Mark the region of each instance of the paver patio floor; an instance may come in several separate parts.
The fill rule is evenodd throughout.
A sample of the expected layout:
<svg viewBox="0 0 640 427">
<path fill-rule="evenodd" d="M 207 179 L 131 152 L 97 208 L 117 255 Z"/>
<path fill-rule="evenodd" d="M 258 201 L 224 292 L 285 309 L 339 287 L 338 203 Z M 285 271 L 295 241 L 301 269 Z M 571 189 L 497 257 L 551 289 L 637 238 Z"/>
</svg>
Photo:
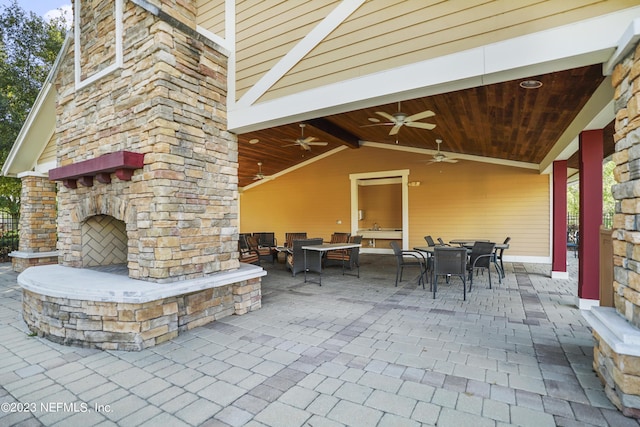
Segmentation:
<svg viewBox="0 0 640 427">
<path fill-rule="evenodd" d="M 281 264 L 262 264 L 269 273 L 264 279 L 262 309 L 243 316 L 233 316 L 183 334 L 171 342 L 138 352 L 101 351 L 62 346 L 30 335 L 21 317 L 21 291 L 9 264 L 0 264 L 0 425 L 51 426 L 316 426 L 500 426 L 504 425 L 541 426 L 638 426 L 638 421 L 624 417 L 609 401 L 592 368 L 593 338 L 576 305 L 577 283 L 576 260 L 569 254 L 571 280 L 550 280 L 550 265 L 507 263 L 505 282 L 488 290 L 486 273 L 474 281 L 474 289 L 463 302 L 461 283 L 455 278 L 448 285 L 441 279 L 436 300 L 428 290 L 416 286 L 415 271 L 406 270 L 405 281 L 394 288 L 395 264 L 392 255 L 361 255 L 361 277 L 343 276 L 339 267 L 327 268 L 321 284 L 305 283 L 303 274 L 292 277 Z"/>
</svg>

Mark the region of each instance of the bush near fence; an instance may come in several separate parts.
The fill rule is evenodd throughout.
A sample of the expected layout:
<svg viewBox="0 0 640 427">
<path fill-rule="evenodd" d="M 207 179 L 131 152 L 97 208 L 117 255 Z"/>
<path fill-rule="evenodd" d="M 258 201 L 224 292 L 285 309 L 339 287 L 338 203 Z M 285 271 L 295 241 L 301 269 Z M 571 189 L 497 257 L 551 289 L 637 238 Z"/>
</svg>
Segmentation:
<svg viewBox="0 0 640 427">
<path fill-rule="evenodd" d="M 0 262 L 8 262 L 11 260 L 9 256 L 10 252 L 18 250 L 19 241 L 18 218 L 14 217 L 8 213 L 4 212 L 0 212 Z"/>
</svg>

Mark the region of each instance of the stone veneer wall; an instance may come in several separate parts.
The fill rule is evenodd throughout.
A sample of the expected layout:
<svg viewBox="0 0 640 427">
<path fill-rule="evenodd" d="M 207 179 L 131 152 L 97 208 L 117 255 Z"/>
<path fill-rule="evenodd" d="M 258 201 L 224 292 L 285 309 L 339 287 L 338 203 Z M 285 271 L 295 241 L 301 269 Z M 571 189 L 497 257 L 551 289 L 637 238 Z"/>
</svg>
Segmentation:
<svg viewBox="0 0 640 427">
<path fill-rule="evenodd" d="M 52 256 L 38 257 L 37 253 L 52 252 L 56 250 L 57 238 L 56 211 L 56 184 L 43 177 L 32 175 L 27 175 L 21 178 L 21 202 L 19 226 L 20 230 L 18 250 L 25 254 L 33 254 L 33 257 L 12 257 L 12 266 L 14 271 L 21 272 L 32 266 L 58 263 L 58 256 Z"/>
<path fill-rule="evenodd" d="M 93 186 L 69 189 L 59 185 L 58 247 L 63 266 L 82 267 L 82 249 L 81 223 L 91 215 L 107 214 L 126 223 L 129 277 L 160 282 L 193 278 L 237 268 L 237 143 L 234 135 L 226 132 L 226 58 L 215 45 L 189 29 L 195 27 L 195 0 L 156 0 L 151 2 L 160 8 L 159 12 L 143 8 L 131 1 L 124 1 L 124 66 L 76 92 L 74 84 L 74 62 L 72 53 L 63 62 L 57 79 L 58 93 L 56 135 L 59 167 L 122 150 L 145 153 L 144 168 L 134 172 L 131 181 L 121 181 L 112 174 L 109 185 L 94 180 Z M 112 47 L 113 26 L 105 19 L 99 27 L 81 26 L 87 33 L 81 35 L 81 40 L 95 39 L 96 45 Z M 83 45 L 83 73 L 100 68 L 100 50 L 92 51 Z M 92 9 L 83 7 L 81 22 L 93 20 Z M 104 61 L 110 61 L 111 53 L 106 52 Z"/>
<path fill-rule="evenodd" d="M 635 328 L 640 328 L 640 78 L 640 47 L 636 47 L 627 57 L 616 66 L 612 75 L 612 83 L 615 89 L 615 109 L 616 113 L 615 130 L 616 151 L 612 158 L 616 164 L 614 172 L 617 183 L 612 190 L 617 201 L 613 227 L 614 275 L 614 299 L 615 311 Z M 640 356 L 617 353 L 594 328 L 595 345 L 593 366 L 605 387 L 605 391 L 610 400 L 627 416 L 640 417 Z"/>
<path fill-rule="evenodd" d="M 180 333 L 233 314 L 241 315 L 261 308 L 261 281 L 259 277 L 230 285 L 212 288 L 187 294 L 144 303 L 123 303 L 90 301 L 41 295 L 27 290 L 23 290 L 23 317 L 30 330 L 42 337 L 61 344 L 106 350 L 137 351 L 157 345 L 177 337 Z"/>
</svg>

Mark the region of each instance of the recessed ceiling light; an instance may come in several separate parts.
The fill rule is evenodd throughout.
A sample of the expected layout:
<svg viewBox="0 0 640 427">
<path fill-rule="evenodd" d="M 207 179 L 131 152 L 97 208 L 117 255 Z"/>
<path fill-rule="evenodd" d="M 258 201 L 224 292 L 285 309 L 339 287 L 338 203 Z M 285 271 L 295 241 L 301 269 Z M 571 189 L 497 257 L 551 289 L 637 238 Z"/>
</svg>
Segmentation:
<svg viewBox="0 0 640 427">
<path fill-rule="evenodd" d="M 372 117 L 368 118 L 369 121 L 373 123 L 379 123 L 380 121 L 379 119 L 374 117 Z"/>
<path fill-rule="evenodd" d="M 527 89 L 534 89 L 539 88 L 543 85 L 541 81 L 535 80 L 526 80 L 519 83 L 520 87 Z"/>
<path fill-rule="evenodd" d="M 250 144 L 257 144 L 259 141 L 259 139 L 252 139 L 248 141 Z"/>
</svg>

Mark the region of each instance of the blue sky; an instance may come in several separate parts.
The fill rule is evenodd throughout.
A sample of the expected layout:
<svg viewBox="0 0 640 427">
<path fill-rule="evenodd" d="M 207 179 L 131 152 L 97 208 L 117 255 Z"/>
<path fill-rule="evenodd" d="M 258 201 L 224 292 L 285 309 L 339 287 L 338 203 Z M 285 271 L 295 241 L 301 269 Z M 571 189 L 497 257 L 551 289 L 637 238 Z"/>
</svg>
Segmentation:
<svg viewBox="0 0 640 427">
<path fill-rule="evenodd" d="M 56 9 L 61 8 L 65 6 L 69 8 L 69 16 L 71 13 L 71 0 L 18 0 L 17 2 L 26 12 L 33 12 L 38 15 L 46 18 L 48 12 L 54 13 Z M 9 0 L 0 0 L 0 8 L 8 5 L 13 1 Z"/>
</svg>

